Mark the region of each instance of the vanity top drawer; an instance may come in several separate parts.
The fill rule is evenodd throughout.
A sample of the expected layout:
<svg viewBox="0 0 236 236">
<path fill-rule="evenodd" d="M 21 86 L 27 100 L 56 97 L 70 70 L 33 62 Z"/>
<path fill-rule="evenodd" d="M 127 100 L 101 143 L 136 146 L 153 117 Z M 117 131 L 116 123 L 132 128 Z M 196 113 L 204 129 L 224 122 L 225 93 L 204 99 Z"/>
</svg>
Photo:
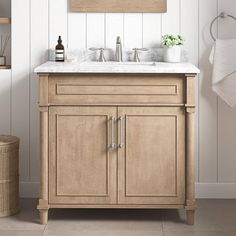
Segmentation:
<svg viewBox="0 0 236 236">
<path fill-rule="evenodd" d="M 178 75 L 167 76 L 163 75 L 95 75 L 51 75 L 49 78 L 49 103 L 52 105 L 76 105 L 103 104 L 111 105 L 118 104 L 116 105 L 125 104 L 184 104 L 184 76 Z"/>
</svg>

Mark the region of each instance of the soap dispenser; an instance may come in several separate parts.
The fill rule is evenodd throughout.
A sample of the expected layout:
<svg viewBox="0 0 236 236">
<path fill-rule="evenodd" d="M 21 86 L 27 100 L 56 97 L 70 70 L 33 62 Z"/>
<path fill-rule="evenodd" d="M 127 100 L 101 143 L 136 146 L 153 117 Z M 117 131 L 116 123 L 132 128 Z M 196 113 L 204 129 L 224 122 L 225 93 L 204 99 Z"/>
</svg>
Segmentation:
<svg viewBox="0 0 236 236">
<path fill-rule="evenodd" d="M 58 43 L 55 49 L 55 60 L 58 62 L 64 62 L 65 58 L 65 54 L 64 47 L 62 44 L 62 41 L 61 36 L 59 36 L 58 41 Z"/>
</svg>

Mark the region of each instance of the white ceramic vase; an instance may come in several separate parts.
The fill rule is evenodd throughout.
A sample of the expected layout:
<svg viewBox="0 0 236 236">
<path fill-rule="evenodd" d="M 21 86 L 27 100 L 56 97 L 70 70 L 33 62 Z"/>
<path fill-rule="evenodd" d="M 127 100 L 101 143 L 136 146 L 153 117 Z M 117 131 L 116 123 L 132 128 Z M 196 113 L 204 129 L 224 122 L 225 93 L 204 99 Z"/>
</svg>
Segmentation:
<svg viewBox="0 0 236 236">
<path fill-rule="evenodd" d="M 182 47 L 180 46 L 174 46 L 170 47 L 166 46 L 164 48 L 164 62 L 175 63 L 181 62 L 181 55 Z"/>
</svg>

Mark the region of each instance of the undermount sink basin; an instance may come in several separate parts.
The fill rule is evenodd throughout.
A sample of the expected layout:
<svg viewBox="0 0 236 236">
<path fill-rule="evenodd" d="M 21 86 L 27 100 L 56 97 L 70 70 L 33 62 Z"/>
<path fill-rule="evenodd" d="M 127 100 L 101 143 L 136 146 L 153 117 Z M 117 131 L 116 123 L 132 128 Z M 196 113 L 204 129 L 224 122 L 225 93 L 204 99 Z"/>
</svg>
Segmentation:
<svg viewBox="0 0 236 236">
<path fill-rule="evenodd" d="M 111 61 L 107 62 L 83 62 L 79 65 L 88 66 L 110 66 L 115 67 L 119 66 L 117 67 L 130 66 L 134 66 L 138 67 L 143 66 L 156 66 L 156 63 L 154 62 L 114 62 Z"/>
</svg>

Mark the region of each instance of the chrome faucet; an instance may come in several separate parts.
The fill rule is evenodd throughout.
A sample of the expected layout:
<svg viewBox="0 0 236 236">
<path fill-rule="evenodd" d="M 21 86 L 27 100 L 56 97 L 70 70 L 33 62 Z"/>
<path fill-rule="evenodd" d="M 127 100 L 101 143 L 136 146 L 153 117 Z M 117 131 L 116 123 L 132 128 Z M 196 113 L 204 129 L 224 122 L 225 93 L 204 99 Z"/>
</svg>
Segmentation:
<svg viewBox="0 0 236 236">
<path fill-rule="evenodd" d="M 133 48 L 134 52 L 134 62 L 140 62 L 139 53 L 139 51 L 148 51 L 148 49 L 146 48 Z"/>
<path fill-rule="evenodd" d="M 122 48 L 121 38 L 118 36 L 116 42 L 116 50 L 115 57 L 115 61 L 120 62 L 122 62 L 123 61 Z"/>
<path fill-rule="evenodd" d="M 89 50 L 94 51 L 100 51 L 99 56 L 99 57 L 98 61 L 101 62 L 106 62 L 105 56 L 104 53 L 105 48 L 99 48 L 91 47 L 93 48 L 89 48 Z"/>
</svg>

